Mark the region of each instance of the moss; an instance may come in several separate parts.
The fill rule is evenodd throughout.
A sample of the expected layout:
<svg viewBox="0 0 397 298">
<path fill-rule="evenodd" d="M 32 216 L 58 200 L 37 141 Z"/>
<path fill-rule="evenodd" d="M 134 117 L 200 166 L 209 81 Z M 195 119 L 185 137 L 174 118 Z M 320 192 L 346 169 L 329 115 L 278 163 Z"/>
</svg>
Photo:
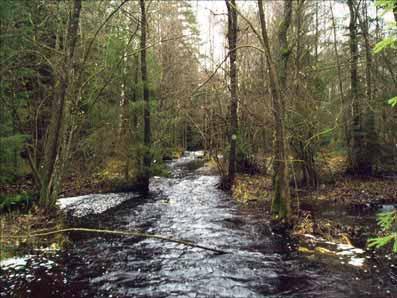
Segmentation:
<svg viewBox="0 0 397 298">
<path fill-rule="evenodd" d="M 287 48 L 280 48 L 281 55 L 284 57 L 288 57 L 290 54 L 290 50 Z"/>
<path fill-rule="evenodd" d="M 274 221 L 275 220 L 282 221 L 289 220 L 289 209 L 287 205 L 286 198 L 282 196 L 284 196 L 283 190 L 281 189 L 281 185 L 279 179 L 279 178 L 276 174 L 273 179 L 274 183 L 273 185 L 274 187 L 274 195 L 271 208 Z"/>
<path fill-rule="evenodd" d="M 273 189 L 274 193 L 272 202 L 271 211 L 272 209 L 272 214 L 275 219 L 279 219 L 280 217 L 280 210 L 282 209 L 281 202 L 282 201 L 281 194 L 280 184 L 279 179 L 277 175 L 274 175 L 273 180 Z"/>
<path fill-rule="evenodd" d="M 13 210 L 20 209 L 18 210 L 28 209 L 32 206 L 33 200 L 33 195 L 25 193 L 19 193 L 21 194 L 16 194 L 4 196 L 0 196 L 0 213 L 7 212 Z"/>
<path fill-rule="evenodd" d="M 298 252 L 306 254 L 316 254 L 314 253 L 325 255 L 332 256 L 336 255 L 336 252 L 330 251 L 330 250 L 323 247 L 318 246 L 313 250 L 307 248 L 302 246 L 299 246 L 298 248 Z"/>
<path fill-rule="evenodd" d="M 152 176 L 170 177 L 170 172 L 169 170 L 164 163 L 160 162 L 155 162 L 157 163 L 153 163 L 150 170 Z"/>
</svg>

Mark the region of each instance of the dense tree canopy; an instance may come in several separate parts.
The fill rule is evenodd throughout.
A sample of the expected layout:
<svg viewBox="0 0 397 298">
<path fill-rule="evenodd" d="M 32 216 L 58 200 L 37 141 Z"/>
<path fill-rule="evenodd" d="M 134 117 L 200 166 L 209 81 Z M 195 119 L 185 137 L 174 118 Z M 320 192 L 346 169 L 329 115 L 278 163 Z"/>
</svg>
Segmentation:
<svg viewBox="0 0 397 298">
<path fill-rule="evenodd" d="M 203 56 L 194 1 L 53 1 L 4 0 L 1 4 L 1 106 L 0 155 L 2 169 L 0 179 L 3 183 L 10 183 L 26 175 L 31 177 L 42 206 L 52 207 L 62 189 L 63 181 L 73 176 L 100 176 L 111 180 L 115 189 L 124 190 L 147 184 L 149 176 L 166 174 L 163 160 L 174 157 L 183 150 L 203 149 L 215 160 L 222 175 L 227 176 L 230 189 L 235 172 L 269 171 L 274 173 L 275 210 L 282 204 L 285 210 L 274 211 L 277 217 L 289 216 L 289 184 L 315 188 L 322 183 L 321 171 L 327 155 L 337 152 L 347 155 L 346 172 L 353 175 L 375 175 L 396 170 L 396 111 L 387 103 L 395 98 L 397 86 L 395 34 L 396 2 L 383 0 L 373 2 L 350 0 L 346 2 L 334 1 L 277 1 L 253 4 L 226 0 L 227 15 L 212 15 L 224 24 L 226 52 L 224 61 L 215 61 L 214 52 Z"/>
</svg>

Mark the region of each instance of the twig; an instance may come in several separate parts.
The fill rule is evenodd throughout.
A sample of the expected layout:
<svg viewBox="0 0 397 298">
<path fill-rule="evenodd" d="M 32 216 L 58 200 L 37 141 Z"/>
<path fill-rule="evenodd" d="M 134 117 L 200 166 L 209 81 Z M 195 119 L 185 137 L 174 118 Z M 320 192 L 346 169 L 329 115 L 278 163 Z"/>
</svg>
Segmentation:
<svg viewBox="0 0 397 298">
<path fill-rule="evenodd" d="M 154 234 L 150 234 L 136 231 L 128 231 L 106 230 L 101 229 L 79 228 L 67 228 L 63 229 L 41 233 L 37 233 L 28 235 L 27 237 L 23 236 L 2 236 L 5 238 L 18 238 L 25 237 L 23 238 L 36 237 L 40 237 L 47 236 L 60 233 L 69 232 L 88 232 L 117 235 L 130 236 L 158 239 L 164 241 L 172 242 L 192 247 L 199 248 L 205 250 L 214 252 L 218 254 L 227 254 L 231 252 L 229 252 L 217 249 L 199 245 L 187 240 L 180 240 L 172 238 Z"/>
<path fill-rule="evenodd" d="M 80 65 L 84 65 L 86 62 L 88 58 L 91 48 L 92 47 L 95 40 L 101 30 L 107 23 L 117 11 L 121 9 L 123 5 L 127 3 L 128 1 L 129 0 L 124 0 L 116 9 L 111 12 L 103 23 L 99 26 L 94 35 L 94 36 L 91 40 L 86 52 L 85 52 L 82 64 Z"/>
<path fill-rule="evenodd" d="M 221 67 L 227 60 L 232 51 L 236 51 L 240 49 L 247 48 L 252 48 L 264 53 L 264 51 L 260 48 L 253 45 L 243 45 L 239 46 L 235 47 L 237 48 L 231 49 L 229 51 L 222 61 L 217 65 L 215 69 L 209 77 L 195 89 L 193 91 L 191 96 L 196 95 L 197 92 L 203 87 L 215 76 L 217 72 Z"/>
</svg>

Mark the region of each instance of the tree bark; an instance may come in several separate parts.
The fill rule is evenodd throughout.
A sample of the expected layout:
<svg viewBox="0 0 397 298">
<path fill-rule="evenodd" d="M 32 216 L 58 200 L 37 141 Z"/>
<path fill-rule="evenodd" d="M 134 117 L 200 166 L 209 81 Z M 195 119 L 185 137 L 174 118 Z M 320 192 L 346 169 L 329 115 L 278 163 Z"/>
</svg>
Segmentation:
<svg viewBox="0 0 397 298">
<path fill-rule="evenodd" d="M 301 116 L 297 119 L 292 115 L 291 122 L 289 143 L 298 163 L 294 163 L 294 169 L 298 168 L 301 174 L 299 181 L 299 185 L 306 187 L 316 188 L 319 183 L 319 178 L 316 169 L 315 158 L 316 146 L 313 142 L 306 142 L 312 138 L 314 133 L 312 125 L 306 125 L 298 128 L 294 125 L 295 121 L 309 117 L 313 110 L 311 106 L 316 103 L 310 100 L 311 96 L 307 97 L 307 90 L 304 86 L 304 79 L 301 75 L 304 67 L 304 52 L 305 46 L 303 41 L 305 38 L 305 18 L 308 17 L 306 10 L 306 0 L 297 0 L 296 5 L 294 23 L 296 33 L 295 38 L 296 42 L 295 69 L 293 84 L 294 90 L 293 96 L 296 100 L 291 100 L 294 104 L 295 113 Z M 292 9 L 292 3 L 288 4 L 286 1 L 284 16 L 284 24 L 289 24 L 291 21 L 291 12 L 287 12 Z M 287 31 L 284 29 L 279 31 L 284 33 L 279 38 L 286 41 L 280 41 L 280 44 L 287 44 Z M 318 31 L 316 31 L 315 50 L 315 59 L 314 64 L 317 65 L 318 61 L 318 57 L 316 53 L 318 45 L 317 41 L 318 35 Z M 288 64 L 284 57 L 282 65 Z M 316 16 L 318 9 L 318 4 L 316 1 Z M 315 20 L 318 27 L 318 19 Z M 285 65 L 282 69 L 286 69 Z M 285 85 L 287 88 L 287 81 Z"/>
<path fill-rule="evenodd" d="M 126 75 L 127 77 L 128 58 L 124 58 L 123 75 L 122 82 L 120 88 L 121 92 L 120 97 L 120 116 L 119 131 L 118 140 L 119 140 L 118 144 L 114 144 L 120 149 L 118 149 L 121 159 L 124 160 L 124 169 L 123 169 L 125 181 L 129 181 L 129 153 L 128 155 L 129 147 L 129 143 L 130 145 L 128 134 L 130 129 L 129 125 L 130 121 L 129 110 L 129 102 L 130 100 L 128 92 Z M 126 55 L 126 51 L 122 54 Z"/>
<path fill-rule="evenodd" d="M 372 172 L 371 165 L 368 159 L 366 141 L 366 132 L 363 123 L 362 116 L 363 104 L 360 100 L 359 89 L 358 66 L 358 29 L 357 31 L 358 9 L 357 4 L 355 0 L 348 0 L 347 3 L 349 7 L 350 17 L 349 27 L 350 43 L 351 67 L 350 71 L 351 77 L 351 94 L 352 116 L 352 129 L 349 156 L 349 161 L 350 165 L 347 172 L 354 175 L 367 175 Z"/>
<path fill-rule="evenodd" d="M 144 147 L 143 166 L 143 170 L 138 180 L 141 188 L 145 192 L 149 190 L 150 167 L 151 165 L 151 134 L 150 111 L 150 97 L 148 83 L 147 67 L 146 54 L 146 33 L 147 25 L 145 5 L 145 0 L 140 0 L 141 18 L 141 38 L 140 42 L 141 52 L 141 75 L 143 86 L 144 112 Z"/>
<path fill-rule="evenodd" d="M 131 129 L 135 134 L 137 126 L 137 116 L 135 112 L 131 114 L 130 107 L 130 103 L 136 103 L 136 90 L 138 82 L 139 70 L 139 55 L 135 53 L 132 56 L 127 54 L 127 49 L 130 45 L 135 34 L 139 29 L 139 23 L 135 26 L 135 22 L 131 22 L 129 27 L 132 32 L 134 32 L 129 41 L 127 42 L 123 60 L 125 64 L 123 67 L 123 78 L 121 86 L 120 115 L 120 129 L 118 146 L 121 147 L 121 153 L 120 157 L 124 162 L 123 171 L 125 180 L 128 184 L 130 177 L 129 175 L 131 162 L 130 149 L 131 141 L 135 136 L 130 135 Z M 132 83 L 128 78 L 132 74 Z M 130 126 L 132 121 L 132 127 Z M 127 83 L 129 80 L 130 84 Z"/>
<path fill-rule="evenodd" d="M 347 127 L 347 118 L 348 120 L 347 110 L 348 106 L 347 106 L 343 88 L 343 83 L 341 65 L 340 61 L 338 48 L 337 44 L 336 25 L 335 19 L 332 6 L 332 4 L 330 1 L 330 7 L 331 17 L 333 32 L 333 37 L 334 41 L 333 42 L 336 59 L 337 67 L 338 81 L 340 96 L 340 102 L 342 113 L 342 121 L 341 119 L 342 124 L 343 136 L 345 144 L 348 144 L 350 137 L 349 138 L 349 133 Z"/>
<path fill-rule="evenodd" d="M 291 50 L 290 49 L 288 43 L 287 33 L 291 23 L 292 15 L 292 0 L 288 0 L 284 2 L 283 19 L 281 23 L 279 28 L 278 37 L 280 48 L 279 56 L 280 66 L 279 76 L 280 80 L 280 86 L 283 90 L 280 92 L 285 92 L 287 88 L 288 76 L 287 78 L 288 72 L 288 62 Z"/>
<path fill-rule="evenodd" d="M 229 46 L 230 78 L 230 93 L 231 97 L 230 106 L 230 131 L 229 140 L 230 146 L 228 175 L 227 180 L 224 186 L 225 189 L 230 190 L 234 182 L 236 169 L 236 150 L 237 144 L 238 122 L 237 112 L 238 106 L 238 96 L 237 91 L 238 87 L 238 83 L 237 62 L 236 64 L 237 54 L 236 48 L 237 46 L 237 32 L 238 28 L 237 19 L 236 3 L 235 0 L 226 0 L 226 4 L 228 12 L 228 42 Z"/>
<path fill-rule="evenodd" d="M 373 171 L 373 167 L 374 159 L 376 152 L 377 135 L 375 129 L 375 113 L 373 109 L 373 99 L 372 76 L 372 68 L 373 63 L 372 54 L 372 49 L 370 45 L 369 28 L 368 12 L 368 8 L 366 2 L 363 2 L 362 12 L 362 16 L 358 13 L 359 22 L 361 27 L 362 34 L 364 38 L 365 51 L 366 63 L 366 90 L 367 102 L 363 104 L 365 112 L 364 115 L 366 119 L 364 124 L 367 135 L 366 142 L 367 170 L 367 174 L 371 175 Z"/>
<path fill-rule="evenodd" d="M 290 194 L 288 176 L 288 169 L 286 149 L 285 131 L 284 126 L 283 101 L 282 92 L 275 65 L 271 54 L 264 13 L 262 0 L 258 0 L 259 15 L 260 19 L 263 43 L 266 58 L 269 71 L 270 91 L 272 99 L 272 110 L 275 123 L 274 142 L 273 146 L 274 154 L 274 172 L 273 185 L 274 195 L 272 203 L 272 212 L 274 219 L 285 222 L 289 222 L 291 213 L 290 200 Z M 282 28 L 284 24 L 279 27 Z"/>
<path fill-rule="evenodd" d="M 67 144 L 70 142 L 66 140 L 72 136 L 67 134 L 71 132 L 70 114 L 71 95 L 75 93 L 73 90 L 74 86 L 74 57 L 76 45 L 78 37 L 78 27 L 80 18 L 81 4 L 81 0 L 74 0 L 73 8 L 67 31 L 67 41 L 64 51 L 63 72 L 63 76 L 58 79 L 54 86 L 55 94 L 51 109 L 51 118 L 44 150 L 44 161 L 40 175 L 41 176 L 40 195 L 39 203 L 41 207 L 48 209 L 52 209 L 55 205 L 58 194 L 63 173 L 64 164 L 68 156 Z"/>
</svg>

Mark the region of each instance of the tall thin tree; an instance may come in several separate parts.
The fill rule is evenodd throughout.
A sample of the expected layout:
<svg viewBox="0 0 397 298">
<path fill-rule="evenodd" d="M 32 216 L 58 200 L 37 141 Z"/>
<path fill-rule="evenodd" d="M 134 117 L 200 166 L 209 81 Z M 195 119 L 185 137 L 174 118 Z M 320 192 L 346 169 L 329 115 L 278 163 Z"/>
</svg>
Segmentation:
<svg viewBox="0 0 397 298">
<path fill-rule="evenodd" d="M 276 220 L 288 222 L 291 214 L 289 180 L 287 155 L 286 150 L 286 141 L 284 123 L 283 93 L 281 87 L 274 60 L 271 53 L 268 35 L 262 0 L 258 0 L 259 15 L 260 19 L 263 43 L 266 58 L 269 71 L 270 90 L 272 101 L 272 108 L 275 125 L 273 148 L 274 152 L 274 168 L 273 187 L 274 195 L 272 203 L 272 214 Z M 285 25 L 284 22 L 280 25 L 280 30 L 285 30 L 286 23 Z"/>
<path fill-rule="evenodd" d="M 147 69 L 146 52 L 146 35 L 147 25 L 145 4 L 145 0 L 140 0 L 141 18 L 141 38 L 140 42 L 141 54 L 141 75 L 143 86 L 144 112 L 144 146 L 143 167 L 143 171 L 139 179 L 140 187 L 141 185 L 143 191 L 148 191 L 149 189 L 150 168 L 151 164 L 151 134 L 150 111 L 150 99 Z"/>
<path fill-rule="evenodd" d="M 371 164 L 367 152 L 366 135 L 366 131 L 364 126 L 362 109 L 364 109 L 362 102 L 360 102 L 359 86 L 358 67 L 359 50 L 358 49 L 358 28 L 357 24 L 359 11 L 358 10 L 359 5 L 356 0 L 348 0 L 347 2 L 350 14 L 349 30 L 350 40 L 350 49 L 351 61 L 350 65 L 351 89 L 351 94 L 352 118 L 351 127 L 352 131 L 350 135 L 349 165 L 348 172 L 355 175 L 366 175 L 372 173 Z"/>
<path fill-rule="evenodd" d="M 231 97 L 230 104 L 230 130 L 229 141 L 230 145 L 229 162 L 228 175 L 226 183 L 224 185 L 224 189 L 231 189 L 234 182 L 236 169 L 236 150 L 237 144 L 238 122 L 237 109 L 238 111 L 238 84 L 237 59 L 236 46 L 237 48 L 237 33 L 238 29 L 236 5 L 235 0 L 226 0 L 226 4 L 228 13 L 228 35 L 227 33 L 229 48 L 229 56 L 230 92 Z"/>
<path fill-rule="evenodd" d="M 373 80 L 372 75 L 373 67 L 372 48 L 370 43 L 369 26 L 368 6 L 366 2 L 362 2 L 362 15 L 360 15 L 359 11 L 357 12 L 360 26 L 364 40 L 365 55 L 366 65 L 366 101 L 363 105 L 369 108 L 367 108 L 364 114 L 366 119 L 363 124 L 366 132 L 366 161 L 367 159 L 366 168 L 366 173 L 364 174 L 372 175 L 373 169 L 374 158 L 377 152 L 376 151 L 377 136 L 375 128 L 376 116 L 374 111 L 373 90 Z"/>
</svg>

